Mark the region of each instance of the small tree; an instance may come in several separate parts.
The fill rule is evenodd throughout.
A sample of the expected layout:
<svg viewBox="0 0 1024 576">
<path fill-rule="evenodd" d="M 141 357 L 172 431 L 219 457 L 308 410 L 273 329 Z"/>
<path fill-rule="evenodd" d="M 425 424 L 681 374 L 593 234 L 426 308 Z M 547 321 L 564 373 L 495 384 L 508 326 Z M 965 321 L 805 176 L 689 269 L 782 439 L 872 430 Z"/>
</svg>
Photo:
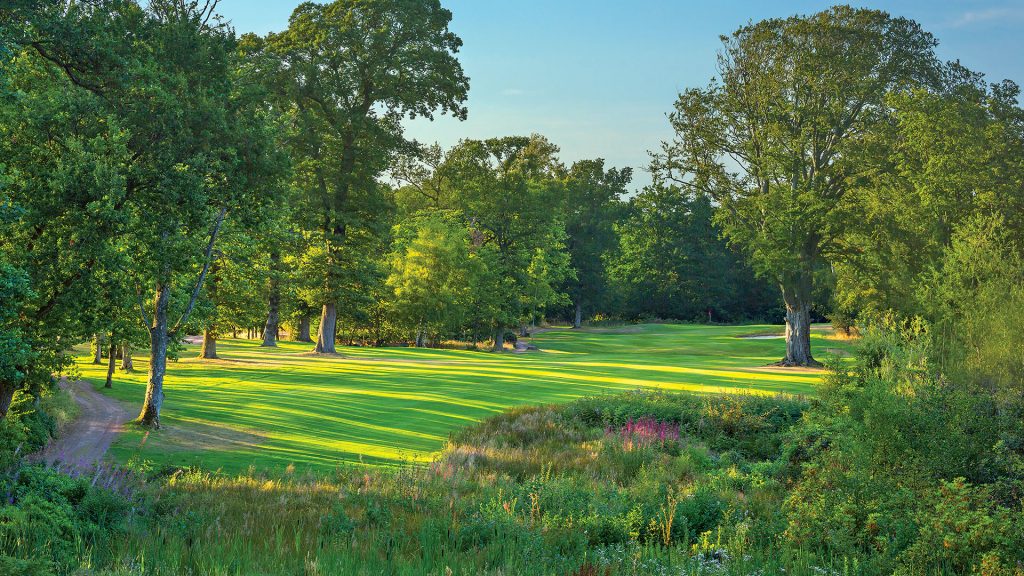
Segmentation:
<svg viewBox="0 0 1024 576">
<path fill-rule="evenodd" d="M 19 321 L 19 316 L 30 295 L 27 274 L 17 269 L 0 258 L 0 419 L 5 417 L 11 405 L 14 394 L 25 383 L 26 369 L 32 359 L 32 353 Z"/>
<path fill-rule="evenodd" d="M 392 310 L 415 335 L 415 346 L 424 346 L 427 335 L 451 333 L 464 325 L 471 299 L 470 292 L 474 286 L 480 264 L 479 258 L 471 252 L 469 232 L 455 215 L 423 214 L 411 222 L 397 226 L 396 240 L 390 260 L 391 271 L 386 283 L 394 293 Z"/>
</svg>

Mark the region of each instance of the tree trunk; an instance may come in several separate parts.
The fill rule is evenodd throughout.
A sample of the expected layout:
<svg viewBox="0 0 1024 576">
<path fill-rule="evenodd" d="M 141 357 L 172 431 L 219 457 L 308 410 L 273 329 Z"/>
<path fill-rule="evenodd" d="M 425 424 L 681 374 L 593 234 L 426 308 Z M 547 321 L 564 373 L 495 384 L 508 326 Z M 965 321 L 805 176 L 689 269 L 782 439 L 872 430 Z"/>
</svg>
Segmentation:
<svg viewBox="0 0 1024 576">
<path fill-rule="evenodd" d="M 166 364 L 169 335 L 168 320 L 167 316 L 170 292 L 170 287 L 161 285 L 157 289 L 156 303 L 154 313 L 153 324 L 150 328 L 150 340 L 151 346 L 149 376 L 143 406 L 138 419 L 141 425 L 156 429 L 160 427 L 160 410 L 164 400 L 163 383 L 166 371 Z"/>
<path fill-rule="evenodd" d="M 200 358 L 207 359 L 218 359 L 217 350 L 217 339 L 215 330 L 208 326 L 204 331 Z"/>
<path fill-rule="evenodd" d="M 336 353 L 335 341 L 336 339 L 336 305 L 333 303 L 323 305 L 323 307 L 315 352 L 322 353 L 332 354 Z"/>
<path fill-rule="evenodd" d="M 423 348 L 425 345 L 425 330 L 421 325 L 417 330 L 415 341 L 415 348 Z"/>
<path fill-rule="evenodd" d="M 581 328 L 582 322 L 582 303 L 578 300 L 575 305 L 575 312 L 573 324 L 573 328 L 577 329 Z"/>
<path fill-rule="evenodd" d="M 94 337 L 94 346 L 95 352 L 93 362 L 93 364 L 102 364 L 102 349 L 103 343 L 100 335 L 96 334 Z"/>
<path fill-rule="evenodd" d="M 525 321 L 521 321 L 520 324 L 519 333 L 519 337 L 520 337 L 524 338 L 529 336 L 529 332 Z"/>
<path fill-rule="evenodd" d="M 13 396 L 16 390 L 15 383 L 0 379 L 0 420 L 5 419 L 13 400 Z"/>
<path fill-rule="evenodd" d="M 504 327 L 500 327 L 495 329 L 494 335 L 494 339 L 493 352 L 500 352 L 504 350 Z"/>
<path fill-rule="evenodd" d="M 310 327 L 310 319 L 308 315 L 303 315 L 300 320 L 298 329 L 297 342 L 312 342 Z"/>
<path fill-rule="evenodd" d="M 271 269 L 269 284 L 268 313 L 267 319 L 264 330 L 262 347 L 275 347 L 278 333 L 280 300 L 281 300 L 280 281 L 278 274 L 281 258 L 278 252 L 274 251 L 270 253 Z"/>
<path fill-rule="evenodd" d="M 279 309 L 280 295 L 276 294 L 272 291 L 269 300 L 269 309 L 264 334 L 263 342 L 260 346 L 269 347 L 275 347 L 277 338 L 279 318 Z"/>
<path fill-rule="evenodd" d="M 112 379 L 116 364 L 117 346 L 116 346 L 113 333 L 111 334 L 110 341 L 109 351 L 108 368 L 104 388 L 112 388 Z"/>
<path fill-rule="evenodd" d="M 806 274 L 782 285 L 783 298 L 786 306 L 786 356 L 779 364 L 785 366 L 820 366 L 814 359 L 811 352 L 810 335 L 811 275 Z"/>
<path fill-rule="evenodd" d="M 130 344 L 124 344 L 122 347 L 122 357 L 121 370 L 125 372 L 133 372 L 134 370 L 132 354 L 133 352 L 132 348 Z"/>
</svg>

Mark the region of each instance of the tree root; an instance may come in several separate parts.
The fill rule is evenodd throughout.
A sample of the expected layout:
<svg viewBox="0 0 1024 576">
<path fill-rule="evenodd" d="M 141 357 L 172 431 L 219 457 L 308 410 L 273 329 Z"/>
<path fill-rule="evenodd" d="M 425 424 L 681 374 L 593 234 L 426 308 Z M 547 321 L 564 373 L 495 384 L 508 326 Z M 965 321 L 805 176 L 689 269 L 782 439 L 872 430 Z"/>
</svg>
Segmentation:
<svg viewBox="0 0 1024 576">
<path fill-rule="evenodd" d="M 777 367 L 794 368 L 794 367 L 817 368 L 823 368 L 824 366 L 822 363 L 812 358 L 806 363 L 801 363 L 790 361 L 785 358 L 779 361 L 770 364 L 767 366 Z"/>
</svg>

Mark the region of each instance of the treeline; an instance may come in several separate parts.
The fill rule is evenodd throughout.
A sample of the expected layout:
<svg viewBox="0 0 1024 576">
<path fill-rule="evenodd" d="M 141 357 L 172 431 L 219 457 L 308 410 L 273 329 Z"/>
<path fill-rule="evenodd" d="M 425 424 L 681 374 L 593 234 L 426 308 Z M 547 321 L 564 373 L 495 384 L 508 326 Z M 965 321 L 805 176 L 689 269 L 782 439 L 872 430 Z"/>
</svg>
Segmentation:
<svg viewBox="0 0 1024 576">
<path fill-rule="evenodd" d="M 432 345 L 448 340 L 492 343 L 494 348 L 543 316 L 579 323 L 594 316 L 719 321 L 781 317 L 777 296 L 720 237 L 710 197 L 659 184 L 630 196 L 631 169 L 607 167 L 601 159 L 564 164 L 555 145 L 539 135 L 463 141 L 447 150 L 407 140 L 403 120 L 444 114 L 464 119 L 468 81 L 456 57 L 462 41 L 448 29 L 451 16 L 436 0 L 302 4 L 281 33 L 238 36 L 215 12 L 216 2 L 104 0 L 89 2 L 18 0 L 0 9 L 0 261 L 2 297 L 0 372 L 0 416 L 5 415 L 19 389 L 35 399 L 69 363 L 71 346 L 92 340 L 96 359 L 131 370 L 133 353 L 148 349 L 150 378 L 140 422 L 158 427 L 166 366 L 187 334 L 203 334 L 202 356 L 215 359 L 218 337 L 259 333 L 270 347 L 284 330 L 322 353 L 334 353 L 337 342 Z"/>
</svg>

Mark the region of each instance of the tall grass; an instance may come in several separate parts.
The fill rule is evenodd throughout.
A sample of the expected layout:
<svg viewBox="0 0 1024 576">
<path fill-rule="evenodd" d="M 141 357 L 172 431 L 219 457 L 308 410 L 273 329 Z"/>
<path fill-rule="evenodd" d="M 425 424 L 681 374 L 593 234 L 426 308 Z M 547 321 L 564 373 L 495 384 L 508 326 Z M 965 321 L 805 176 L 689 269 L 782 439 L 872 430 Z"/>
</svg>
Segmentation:
<svg viewBox="0 0 1024 576">
<path fill-rule="evenodd" d="M 126 503 L 118 522 L 106 518 L 103 531 L 77 530 L 69 542 L 58 532 L 43 532 L 44 523 L 21 522 L 38 538 L 49 538 L 50 548 L 35 541 L 31 549 L 7 539 L 0 521 L 0 562 L 27 561 L 65 545 L 50 567 L 58 574 L 135 575 L 536 575 L 581 576 L 739 574 L 823 575 L 882 573 L 854 556 L 843 556 L 784 543 L 787 457 L 781 442 L 809 403 L 793 397 L 697 397 L 640 392 L 581 400 L 568 405 L 513 409 L 452 436 L 441 457 L 429 465 L 407 465 L 388 469 L 343 465 L 330 473 L 256 470 L 234 475 L 187 469 L 149 470 L 146 484 L 114 489 Z M 26 473 L 40 481 L 45 472 L 34 469 Z M 72 486 L 60 493 L 78 494 Z"/>
</svg>

